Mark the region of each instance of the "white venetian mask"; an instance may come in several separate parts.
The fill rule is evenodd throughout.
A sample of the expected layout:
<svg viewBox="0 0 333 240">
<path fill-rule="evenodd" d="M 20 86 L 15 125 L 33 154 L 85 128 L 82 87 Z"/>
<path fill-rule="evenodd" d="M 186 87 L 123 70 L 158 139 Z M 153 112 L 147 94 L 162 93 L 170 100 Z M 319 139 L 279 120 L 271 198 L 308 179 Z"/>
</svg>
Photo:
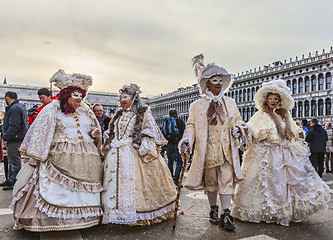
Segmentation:
<svg viewBox="0 0 333 240">
<path fill-rule="evenodd" d="M 71 95 L 71 97 L 75 99 L 79 99 L 82 100 L 82 93 L 78 92 L 73 92 Z"/>
<path fill-rule="evenodd" d="M 122 101 L 126 101 L 131 99 L 133 97 L 127 93 L 122 93 L 124 94 L 121 94 L 120 100 Z"/>
<path fill-rule="evenodd" d="M 222 85 L 223 84 L 223 80 L 221 76 L 214 76 L 210 78 L 209 81 L 213 84 L 221 84 Z"/>
</svg>

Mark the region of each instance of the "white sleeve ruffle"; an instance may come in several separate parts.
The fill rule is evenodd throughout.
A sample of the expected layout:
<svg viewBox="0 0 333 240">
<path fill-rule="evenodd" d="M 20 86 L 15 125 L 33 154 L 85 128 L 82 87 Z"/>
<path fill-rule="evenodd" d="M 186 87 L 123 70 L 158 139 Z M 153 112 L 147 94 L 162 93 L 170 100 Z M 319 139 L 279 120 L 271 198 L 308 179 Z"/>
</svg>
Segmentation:
<svg viewBox="0 0 333 240">
<path fill-rule="evenodd" d="M 140 156 L 145 156 L 143 155 L 149 154 L 155 157 L 159 156 L 158 155 L 157 148 L 156 150 L 156 145 L 153 139 L 148 137 L 143 137 L 142 140 L 141 144 L 139 148 L 139 152 Z"/>
</svg>

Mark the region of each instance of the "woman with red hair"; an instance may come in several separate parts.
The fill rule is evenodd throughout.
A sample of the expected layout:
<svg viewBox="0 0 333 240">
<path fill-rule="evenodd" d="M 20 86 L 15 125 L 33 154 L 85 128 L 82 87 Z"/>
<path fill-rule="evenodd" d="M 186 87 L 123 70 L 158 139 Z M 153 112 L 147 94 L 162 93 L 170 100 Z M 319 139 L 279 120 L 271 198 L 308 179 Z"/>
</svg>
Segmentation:
<svg viewBox="0 0 333 240">
<path fill-rule="evenodd" d="M 31 126 L 21 146 L 21 150 L 28 160 L 28 164 L 23 167 L 19 174 L 18 179 L 14 187 L 14 196 L 11 206 L 14 212 L 15 225 L 14 229 L 23 229 L 36 232 L 71 230 L 86 228 L 99 224 L 102 211 L 100 204 L 100 194 L 103 190 L 102 183 L 103 168 L 98 149 L 101 142 L 100 127 L 95 115 L 82 100 L 86 96 L 86 92 L 92 81 L 91 77 L 81 74 L 65 74 L 61 69 L 49 80 L 62 90 L 58 95 L 58 99 L 47 105 L 39 114 Z"/>
</svg>

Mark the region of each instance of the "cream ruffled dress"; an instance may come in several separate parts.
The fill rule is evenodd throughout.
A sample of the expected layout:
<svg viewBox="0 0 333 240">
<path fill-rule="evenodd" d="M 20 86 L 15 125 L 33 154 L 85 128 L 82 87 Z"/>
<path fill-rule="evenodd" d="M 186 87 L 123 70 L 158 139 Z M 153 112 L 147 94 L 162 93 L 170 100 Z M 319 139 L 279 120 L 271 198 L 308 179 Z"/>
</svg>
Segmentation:
<svg viewBox="0 0 333 240">
<path fill-rule="evenodd" d="M 33 168 L 27 163 L 20 171 L 14 190 L 14 197 L 11 204 L 14 214 L 15 224 L 14 229 L 24 229 L 37 232 L 71 230 L 85 228 L 99 224 L 102 213 L 100 198 L 102 190 L 102 178 L 103 170 L 102 163 L 96 144 L 96 140 L 89 135 L 92 130 L 100 127 L 93 113 L 86 104 L 82 103 L 75 113 L 65 115 L 60 109 L 59 101 L 53 101 L 44 108 L 38 116 L 29 130 L 21 146 L 23 154 L 38 161 L 37 167 Z"/>
<path fill-rule="evenodd" d="M 107 223 L 137 225 L 148 225 L 160 222 L 164 220 L 173 213 L 176 196 L 176 190 L 169 169 L 157 150 L 161 146 L 167 143 L 155 122 L 149 110 L 147 110 L 143 119 L 143 125 L 141 133 L 142 137 L 142 142 L 139 148 L 134 148 L 132 144 L 132 138 L 135 125 L 136 115 L 132 112 L 123 112 L 119 118 L 115 121 L 114 126 L 115 137 L 111 143 L 111 148 L 106 157 L 104 163 L 104 183 L 103 185 L 105 190 L 102 194 L 102 202 L 104 213 L 102 223 L 107 225 Z"/>
<path fill-rule="evenodd" d="M 231 206 L 233 216 L 243 221 L 257 222 L 264 221 L 268 223 L 274 222 L 288 227 L 290 221 L 299 222 L 306 219 L 307 216 L 319 210 L 327 208 L 327 203 L 330 199 L 329 188 L 321 179 L 311 164 L 309 157 L 310 153 L 307 144 L 302 140 L 297 139 L 290 141 L 279 137 L 274 122 L 266 112 L 258 111 L 248 122 L 250 138 L 249 148 L 244 155 L 242 167 L 242 173 L 245 179 L 237 185 Z M 297 125 L 292 120 L 291 124 L 296 133 Z M 282 122 L 282 127 L 285 128 L 285 122 L 278 116 Z"/>
</svg>

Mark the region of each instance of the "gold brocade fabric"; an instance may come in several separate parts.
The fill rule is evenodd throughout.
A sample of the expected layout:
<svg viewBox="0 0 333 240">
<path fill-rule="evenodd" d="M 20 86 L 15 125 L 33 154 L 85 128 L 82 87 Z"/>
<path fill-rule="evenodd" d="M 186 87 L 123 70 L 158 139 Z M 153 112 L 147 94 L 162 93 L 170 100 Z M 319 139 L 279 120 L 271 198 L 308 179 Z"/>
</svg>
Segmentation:
<svg viewBox="0 0 333 240">
<path fill-rule="evenodd" d="M 60 142 L 62 143 L 56 143 L 51 149 L 48 159 L 59 171 L 63 174 L 77 180 L 88 182 L 102 182 L 102 177 L 103 171 L 102 162 L 98 153 L 97 148 L 93 143 L 86 142 L 72 143 Z"/>
<path fill-rule="evenodd" d="M 208 139 L 207 143 L 206 156 L 204 166 L 204 168 L 211 168 L 223 165 L 224 161 L 224 157 L 222 147 L 221 137 L 222 131 L 222 126 L 219 118 L 217 118 L 217 124 L 215 125 L 208 124 Z"/>
</svg>

